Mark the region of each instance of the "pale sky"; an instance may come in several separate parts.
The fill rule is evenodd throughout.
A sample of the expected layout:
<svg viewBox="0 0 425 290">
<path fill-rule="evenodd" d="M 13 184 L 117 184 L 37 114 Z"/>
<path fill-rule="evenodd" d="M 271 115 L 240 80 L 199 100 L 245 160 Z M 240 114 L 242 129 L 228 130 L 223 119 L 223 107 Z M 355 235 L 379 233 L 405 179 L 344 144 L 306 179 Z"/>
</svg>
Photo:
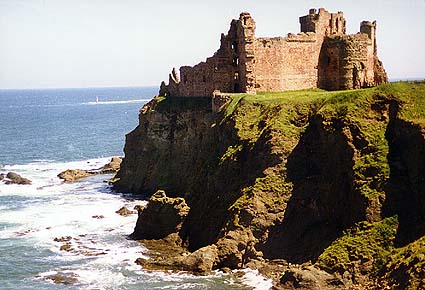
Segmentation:
<svg viewBox="0 0 425 290">
<path fill-rule="evenodd" d="M 184 1 L 170 0 L 0 0 L 0 89 L 17 88 L 101 87 L 120 86 L 159 86 L 161 80 L 167 80 L 172 67 L 178 68 L 183 65 L 193 65 L 204 60 L 218 49 L 222 32 L 227 33 L 231 19 L 237 18 L 242 11 L 250 12 L 257 24 L 256 36 L 283 36 L 290 32 L 299 33 L 299 17 L 307 14 L 309 9 L 323 7 L 331 12 L 343 11 L 347 22 L 347 33 L 357 33 L 362 20 L 377 21 L 378 54 L 390 78 L 425 78 L 425 0 L 299 0 L 295 1 L 277 0 L 218 0 L 212 1 L 190 0 Z"/>
</svg>

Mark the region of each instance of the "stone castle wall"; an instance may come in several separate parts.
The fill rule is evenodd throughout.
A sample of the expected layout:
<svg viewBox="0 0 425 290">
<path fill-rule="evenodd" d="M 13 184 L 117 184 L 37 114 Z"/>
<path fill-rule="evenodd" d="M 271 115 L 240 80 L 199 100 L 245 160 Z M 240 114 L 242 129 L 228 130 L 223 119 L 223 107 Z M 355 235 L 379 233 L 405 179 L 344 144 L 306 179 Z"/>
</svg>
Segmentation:
<svg viewBox="0 0 425 290">
<path fill-rule="evenodd" d="M 256 56 L 255 63 L 256 89 L 260 91 L 279 91 L 303 89 L 316 87 L 318 70 L 317 67 L 317 61 L 319 54 L 322 41 L 313 34 L 306 35 L 291 35 L 285 38 L 259 38 L 256 42 Z"/>
<path fill-rule="evenodd" d="M 197 96 L 212 96 L 215 91 L 230 93 L 254 93 L 258 91 L 282 91 L 315 88 L 321 88 L 330 90 L 351 89 L 373 86 L 387 81 L 387 77 L 382 65 L 377 57 L 376 40 L 376 24 L 365 21 L 361 23 L 360 33 L 353 35 L 345 35 L 346 23 L 342 12 L 330 13 L 322 8 L 317 11 L 311 8 L 308 15 L 300 17 L 301 33 L 297 34 L 289 34 L 285 37 L 265 38 L 255 38 L 255 32 L 256 24 L 249 13 L 241 13 L 240 18 L 232 21 L 227 35 L 222 34 L 220 47 L 216 53 L 205 61 L 192 67 L 184 66 L 180 68 L 180 79 L 174 68 L 169 77 L 169 84 L 161 83 L 160 95 L 188 97 Z"/>
</svg>

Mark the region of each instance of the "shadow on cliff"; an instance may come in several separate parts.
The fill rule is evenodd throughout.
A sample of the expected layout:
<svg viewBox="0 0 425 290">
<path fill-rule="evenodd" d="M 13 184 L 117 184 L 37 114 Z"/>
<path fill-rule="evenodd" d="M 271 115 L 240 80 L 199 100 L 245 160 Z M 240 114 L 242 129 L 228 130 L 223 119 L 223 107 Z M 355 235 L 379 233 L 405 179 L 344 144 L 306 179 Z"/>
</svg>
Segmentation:
<svg viewBox="0 0 425 290">
<path fill-rule="evenodd" d="M 386 136 L 389 146 L 388 162 L 390 167 L 390 178 L 386 201 L 384 205 L 384 213 L 388 216 L 397 214 L 399 218 L 399 225 L 395 242 L 397 246 L 403 246 L 425 235 L 425 138 L 423 129 L 420 125 L 405 121 L 397 118 L 398 105 L 394 102 L 390 108 L 391 118 L 386 131 Z"/>
<path fill-rule="evenodd" d="M 256 178 L 264 176 L 263 170 L 282 161 L 271 153 L 270 135 L 266 128 L 255 143 L 240 140 L 234 121 L 231 117 L 224 122 L 220 122 L 224 117 L 211 112 L 211 99 L 201 98 L 169 98 L 162 100 L 153 100 L 141 110 L 138 127 L 126 136 L 125 157 L 119 175 L 120 181 L 115 184 L 115 189 L 138 193 L 147 197 L 159 189 L 164 189 L 169 197 L 184 197 L 190 209 L 180 232 L 181 237 L 192 251 L 215 242 L 231 214 L 230 207 L 242 194 L 242 189 L 255 183 Z M 240 148 L 233 152 L 233 148 Z"/>
<path fill-rule="evenodd" d="M 266 168 L 274 166 L 280 163 L 281 159 L 276 155 L 271 153 L 271 149 L 272 145 L 270 141 L 272 137 L 269 130 L 264 130 L 258 140 L 254 143 L 250 143 L 240 140 L 237 134 L 234 123 L 230 120 L 220 126 L 219 132 L 221 132 L 219 139 L 221 145 L 216 158 L 225 154 L 227 147 L 236 144 L 242 145 L 242 149 L 232 158 L 228 158 L 217 163 L 210 167 L 205 174 L 198 173 L 201 177 L 186 198 L 191 209 L 183 225 L 180 235 L 184 241 L 186 241 L 191 251 L 216 242 L 226 223 L 233 213 L 229 209 L 242 195 L 242 189 L 250 186 L 254 184 L 256 179 L 265 176 L 263 172 Z"/>
<path fill-rule="evenodd" d="M 364 218 L 367 205 L 367 199 L 354 190 L 354 181 L 353 162 L 354 147 L 343 132 L 344 125 L 342 120 L 334 120 L 331 125 L 324 125 L 320 116 L 313 116 L 305 132 L 297 145 L 288 158 L 287 167 L 289 180 L 293 182 L 293 190 L 292 195 L 288 203 L 283 222 L 270 228 L 268 241 L 259 247 L 263 252 L 266 258 L 282 258 L 294 263 L 301 263 L 311 260 L 315 260 L 330 243 L 340 235 L 342 231 L 358 221 Z"/>
</svg>

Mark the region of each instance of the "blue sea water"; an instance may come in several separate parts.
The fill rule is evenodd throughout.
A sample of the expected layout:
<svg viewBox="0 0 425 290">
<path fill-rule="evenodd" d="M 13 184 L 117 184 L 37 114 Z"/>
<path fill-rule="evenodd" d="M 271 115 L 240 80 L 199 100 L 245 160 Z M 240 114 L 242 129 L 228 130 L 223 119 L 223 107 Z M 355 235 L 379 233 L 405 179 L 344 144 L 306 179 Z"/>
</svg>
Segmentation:
<svg viewBox="0 0 425 290">
<path fill-rule="evenodd" d="M 38 160 L 52 160 L 59 161 L 80 160 L 90 158 L 115 155 L 122 155 L 125 134 L 137 125 L 138 117 L 138 109 L 156 94 L 158 88 L 116 88 L 94 89 L 61 89 L 39 90 L 0 90 L 0 124 L 2 124 L 0 139 L 0 161 L 4 164 L 13 164 Z"/>
<path fill-rule="evenodd" d="M 0 90 L 0 173 L 15 172 L 32 180 L 32 185 L 7 185 L 0 180 L 0 289 L 198 289 L 268 289 L 271 283 L 249 270 L 241 279 L 222 273 L 202 277 L 181 273 L 147 272 L 133 262 L 136 258 L 146 255 L 146 251 L 139 243 L 127 239 L 127 235 L 131 233 L 137 219 L 137 215 L 121 216 L 114 212 L 123 206 L 130 208 L 146 202 L 130 196 L 114 192 L 102 181 L 113 176 L 97 176 L 75 183 L 63 183 L 57 176 L 62 170 L 75 168 L 88 169 L 98 168 L 107 163 L 112 156 L 122 156 L 126 133 L 137 126 L 139 109 L 157 93 L 157 87 L 136 88 L 56 89 L 18 90 Z M 53 279 L 59 276 L 74 282 L 68 285 L 54 283 Z M 65 245 L 71 247 L 69 251 L 60 248 Z M 66 241 L 58 239 L 66 236 Z"/>
</svg>

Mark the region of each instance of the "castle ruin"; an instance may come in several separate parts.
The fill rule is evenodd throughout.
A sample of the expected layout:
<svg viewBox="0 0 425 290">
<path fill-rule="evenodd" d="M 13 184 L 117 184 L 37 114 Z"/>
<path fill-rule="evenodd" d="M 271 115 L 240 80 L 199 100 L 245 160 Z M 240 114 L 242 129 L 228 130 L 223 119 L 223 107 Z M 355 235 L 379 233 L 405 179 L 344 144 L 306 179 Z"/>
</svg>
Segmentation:
<svg viewBox="0 0 425 290">
<path fill-rule="evenodd" d="M 342 12 L 330 13 L 321 7 L 318 11 L 311 8 L 308 15 L 300 17 L 301 33 L 297 34 L 289 33 L 286 37 L 260 38 L 255 37 L 256 23 L 248 12 L 241 13 L 239 19 L 232 21 L 227 35 L 221 34 L 221 46 L 216 53 L 205 61 L 193 66 L 181 66 L 180 71 L 180 78 L 175 69 L 170 73 L 168 86 L 162 81 L 159 94 L 163 96 L 193 97 L 200 96 L 211 96 L 217 91 L 228 93 L 256 93 L 256 91 L 281 91 L 317 88 L 328 90 L 334 90 L 355 89 L 374 86 L 387 82 L 387 76 L 382 64 L 377 56 L 376 35 L 376 22 L 363 21 L 360 25 L 360 32 L 352 35 L 346 35 L 346 22 Z"/>
</svg>

